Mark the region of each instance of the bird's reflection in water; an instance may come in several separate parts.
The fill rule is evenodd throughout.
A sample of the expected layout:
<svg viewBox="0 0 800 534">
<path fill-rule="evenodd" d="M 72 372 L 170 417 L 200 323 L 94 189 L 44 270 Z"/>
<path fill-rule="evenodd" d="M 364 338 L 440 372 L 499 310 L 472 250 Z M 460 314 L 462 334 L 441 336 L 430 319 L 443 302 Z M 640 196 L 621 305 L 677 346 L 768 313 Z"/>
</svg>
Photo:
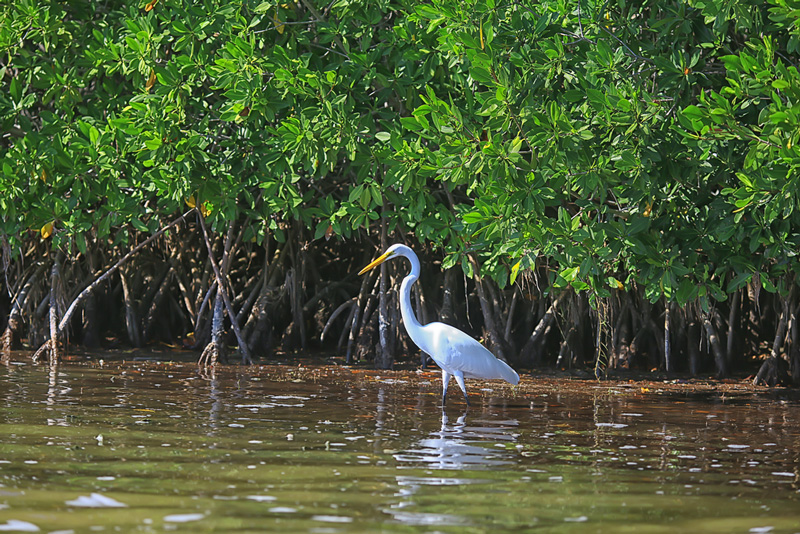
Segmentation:
<svg viewBox="0 0 800 534">
<path fill-rule="evenodd" d="M 478 469 L 513 463 L 516 449 L 508 446 L 516 440 L 518 421 L 513 419 L 498 420 L 480 419 L 468 425 L 466 411 L 451 423 L 447 414 L 443 412 L 441 430 L 431 433 L 429 437 L 419 440 L 414 447 L 395 455 L 395 460 L 420 465 L 433 469 Z"/>
<path fill-rule="evenodd" d="M 460 471 L 488 470 L 495 466 L 514 463 L 517 452 L 513 444 L 518 438 L 518 421 L 513 419 L 498 420 L 490 419 L 478 419 L 469 425 L 466 411 L 452 423 L 443 411 L 441 428 L 418 442 L 411 448 L 394 456 L 400 467 Z M 469 476 L 453 476 L 452 472 L 439 477 L 429 473 L 425 476 L 399 475 L 395 477 L 398 488 L 396 495 L 400 500 L 384 510 L 397 522 L 410 525 L 439 526 L 470 526 L 470 519 L 453 514 L 436 512 L 419 509 L 419 494 L 424 494 L 424 488 L 434 486 L 455 486 L 492 483 L 492 479 Z"/>
</svg>

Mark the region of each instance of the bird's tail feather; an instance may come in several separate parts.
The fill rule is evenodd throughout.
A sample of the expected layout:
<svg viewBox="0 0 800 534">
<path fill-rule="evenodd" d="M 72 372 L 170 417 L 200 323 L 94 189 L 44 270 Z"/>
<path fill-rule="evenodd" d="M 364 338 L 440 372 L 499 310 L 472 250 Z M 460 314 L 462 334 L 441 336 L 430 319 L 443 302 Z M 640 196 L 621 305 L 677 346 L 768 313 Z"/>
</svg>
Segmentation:
<svg viewBox="0 0 800 534">
<path fill-rule="evenodd" d="M 506 363 L 503 361 L 493 357 L 493 361 L 488 369 L 485 367 L 481 368 L 479 373 L 474 370 L 464 370 L 463 373 L 466 378 L 486 379 L 502 379 L 514 385 L 518 384 L 520 378 L 517 372 Z"/>
<path fill-rule="evenodd" d="M 506 363 L 499 360 L 498 361 L 501 365 L 500 367 L 502 378 L 513 385 L 518 384 L 520 378 L 517 372 Z"/>
</svg>

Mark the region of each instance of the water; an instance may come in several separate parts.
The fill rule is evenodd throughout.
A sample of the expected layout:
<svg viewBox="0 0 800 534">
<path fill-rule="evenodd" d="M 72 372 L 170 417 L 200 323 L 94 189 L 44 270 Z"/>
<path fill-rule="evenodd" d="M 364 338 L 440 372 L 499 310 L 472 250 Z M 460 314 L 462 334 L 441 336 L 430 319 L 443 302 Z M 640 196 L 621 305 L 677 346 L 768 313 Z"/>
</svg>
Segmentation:
<svg viewBox="0 0 800 534">
<path fill-rule="evenodd" d="M 471 382 L 473 406 L 465 414 L 459 392 L 452 390 L 446 417 L 439 409 L 440 383 L 436 375 L 285 366 L 222 369 L 211 375 L 199 373 L 193 365 L 152 363 L 65 365 L 55 369 L 16 364 L 0 370 L 0 531 L 31 532 L 358 532 L 638 532 L 800 532 L 800 409 L 797 401 L 762 397 L 743 388 L 724 394 L 691 395 L 679 388 L 524 377 L 521 389 L 494 382 Z"/>
</svg>

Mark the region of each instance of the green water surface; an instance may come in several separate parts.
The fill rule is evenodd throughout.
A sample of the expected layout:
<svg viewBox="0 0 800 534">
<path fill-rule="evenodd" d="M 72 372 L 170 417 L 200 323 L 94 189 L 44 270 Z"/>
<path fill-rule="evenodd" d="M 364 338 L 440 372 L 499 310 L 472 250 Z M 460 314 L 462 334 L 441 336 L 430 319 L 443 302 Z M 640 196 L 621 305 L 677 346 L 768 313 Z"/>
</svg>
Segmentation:
<svg viewBox="0 0 800 534">
<path fill-rule="evenodd" d="M 472 383 L 473 406 L 466 413 L 460 395 L 452 394 L 445 417 L 439 406 L 439 382 L 434 378 L 326 373 L 288 374 L 285 368 L 225 368 L 213 374 L 201 373 L 191 364 L 130 364 L 120 365 L 65 365 L 52 369 L 20 363 L 0 368 L 0 531 L 23 532 L 459 532 L 704 532 L 779 533 L 800 532 L 800 407 L 795 401 L 714 395 L 702 398 L 642 391 L 624 384 L 552 382 L 530 394 L 492 388 L 494 383 Z"/>
</svg>

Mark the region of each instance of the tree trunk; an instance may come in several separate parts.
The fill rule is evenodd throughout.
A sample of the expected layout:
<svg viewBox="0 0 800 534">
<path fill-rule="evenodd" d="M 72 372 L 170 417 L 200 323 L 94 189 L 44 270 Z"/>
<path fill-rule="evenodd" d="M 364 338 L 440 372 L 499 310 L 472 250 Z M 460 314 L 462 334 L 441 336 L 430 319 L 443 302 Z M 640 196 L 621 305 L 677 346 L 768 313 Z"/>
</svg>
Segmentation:
<svg viewBox="0 0 800 534">
<path fill-rule="evenodd" d="M 716 329 L 711 321 L 710 314 L 703 312 L 701 317 L 714 358 L 716 369 L 716 374 L 719 379 L 727 376 L 727 367 L 724 354 L 722 350 L 720 341 Z"/>
<path fill-rule="evenodd" d="M 350 308 L 350 311 L 346 320 L 344 328 L 341 332 L 339 338 L 338 337 L 337 349 L 341 350 L 349 336 L 351 329 L 352 324 L 355 318 L 357 307 L 355 300 Z"/>
<path fill-rule="evenodd" d="M 415 298 L 415 304 L 416 312 L 421 324 L 426 324 L 429 322 L 422 289 L 420 283 L 416 283 L 413 289 L 413 295 Z M 422 369 L 426 369 L 429 358 L 428 354 L 421 350 L 420 351 L 420 361 Z M 399 336 L 395 336 L 395 340 L 399 338 Z"/>
<path fill-rule="evenodd" d="M 793 309 L 791 320 L 789 357 L 789 368 L 792 381 L 795 386 L 800 385 L 800 321 L 798 321 L 798 313 L 800 313 L 800 301 Z"/>
<path fill-rule="evenodd" d="M 200 332 L 200 323 L 212 294 L 212 288 L 217 287 L 213 278 L 213 270 L 211 266 L 210 258 L 207 257 L 204 263 L 205 267 L 197 285 L 197 290 L 194 301 L 195 319 L 195 332 Z"/>
<path fill-rule="evenodd" d="M 160 305 L 167 293 L 172 277 L 173 271 L 172 267 L 168 263 L 157 283 L 157 289 L 149 302 L 149 308 L 144 318 L 144 323 L 142 331 L 142 340 L 146 343 L 151 339 L 154 326 L 159 321 L 159 317 L 158 313 Z"/>
<path fill-rule="evenodd" d="M 360 333 L 366 321 L 369 321 L 369 315 L 365 309 L 369 302 L 369 298 L 371 294 L 370 288 L 374 289 L 375 281 L 375 273 L 371 271 L 368 275 L 363 277 L 361 285 L 356 303 L 348 339 L 346 354 L 346 364 L 353 364 L 353 357 L 354 351 L 359 351 L 358 342 L 360 337 Z"/>
<path fill-rule="evenodd" d="M 125 312 L 125 323 L 130 343 L 135 347 L 142 347 L 142 341 L 137 310 L 135 302 L 130 288 L 127 274 L 121 269 L 119 274 L 123 291 L 123 300 Z"/>
<path fill-rule="evenodd" d="M 774 338 L 770 355 L 765 359 L 760 368 L 753 381 L 754 385 L 765 384 L 763 385 L 773 386 L 783 381 L 784 377 L 780 365 L 780 352 L 786 333 L 789 313 L 790 311 L 788 298 L 783 298 L 782 310 Z"/>
<path fill-rule="evenodd" d="M 445 271 L 443 284 L 442 307 L 439 316 L 440 321 L 450 325 L 454 326 L 456 322 L 453 303 L 454 299 L 453 294 L 455 290 L 454 286 L 456 278 L 455 277 L 456 273 L 455 269 L 452 268 Z"/>
<path fill-rule="evenodd" d="M 726 361 L 729 366 L 733 361 L 733 355 L 736 336 L 736 320 L 738 316 L 738 312 L 741 296 L 741 290 L 736 290 L 733 295 L 731 300 L 728 318 L 728 332 L 726 342 Z"/>
<path fill-rule="evenodd" d="M 692 376 L 696 376 L 699 374 L 700 366 L 700 348 L 699 346 L 701 341 L 700 328 L 698 322 L 693 319 L 688 322 L 687 331 L 687 344 L 689 372 Z"/>
<path fill-rule="evenodd" d="M 300 349 L 305 350 L 307 346 L 306 338 L 304 308 L 303 307 L 303 284 L 305 268 L 304 252 L 298 247 L 293 247 L 293 268 L 287 271 L 286 283 L 286 287 L 289 297 L 290 307 L 292 314 L 292 322 L 288 330 L 292 331 L 295 339 L 290 343 L 299 345 Z M 298 244 L 302 240 L 299 230 L 296 232 Z"/>
<path fill-rule="evenodd" d="M 82 337 L 81 342 L 84 347 L 91 349 L 96 348 L 100 346 L 100 335 L 97 311 L 97 300 L 94 295 L 90 295 L 85 302 L 81 319 L 81 327 Z"/>
<path fill-rule="evenodd" d="M 511 338 L 511 333 L 513 325 L 513 318 L 517 305 L 519 292 L 518 288 L 514 287 L 513 289 L 513 293 L 511 302 L 506 319 L 506 324 L 504 332 L 504 339 L 510 342 Z"/>
<path fill-rule="evenodd" d="M 54 261 L 51 269 L 49 299 L 49 328 L 50 338 L 33 354 L 33 361 L 38 363 L 42 356 L 46 356 L 51 366 L 58 364 L 61 358 L 60 333 L 58 326 L 59 309 L 59 295 L 61 292 L 59 288 L 61 282 L 60 277 L 60 269 L 57 257 Z"/>
<path fill-rule="evenodd" d="M 597 316 L 595 338 L 594 342 L 595 356 L 595 366 L 594 370 L 595 378 L 599 380 L 604 376 L 608 367 L 609 359 L 608 350 L 603 350 L 603 333 L 607 328 L 607 324 L 609 320 L 609 305 L 606 299 L 598 299 L 596 314 Z"/>
<path fill-rule="evenodd" d="M 674 369 L 672 360 L 671 343 L 670 339 L 671 333 L 671 323 L 670 318 L 671 314 L 670 312 L 671 304 L 668 300 L 665 305 L 664 332 L 664 347 L 665 369 L 668 374 L 673 373 Z"/>
<path fill-rule="evenodd" d="M 502 361 L 506 361 L 502 343 L 491 308 L 491 303 L 488 298 L 484 289 L 482 276 L 480 274 L 480 267 L 474 254 L 468 252 L 467 256 L 473 268 L 473 274 L 480 305 L 484 321 L 484 326 L 488 332 L 489 342 L 488 344 L 496 357 Z"/>
<path fill-rule="evenodd" d="M 556 368 L 571 368 L 574 352 L 572 348 L 574 343 L 574 339 L 578 331 L 576 324 L 572 323 L 569 327 L 561 343 L 558 356 L 556 362 Z"/>
<path fill-rule="evenodd" d="M 627 361 L 629 357 L 627 351 L 630 340 L 629 311 L 631 300 L 628 293 L 624 293 L 618 292 L 618 302 L 621 302 L 618 310 L 615 315 L 615 320 L 612 335 L 611 346 L 612 344 L 612 354 L 609 364 L 609 368 L 616 369 L 621 367 L 623 361 Z"/>
<path fill-rule="evenodd" d="M 563 299 L 570 291 L 566 290 L 553 299 L 551 303 L 520 352 L 517 360 L 524 365 L 526 364 L 535 365 L 540 359 L 539 355 L 536 350 L 537 343 L 539 343 L 540 339 L 544 339 L 544 334 L 554 319 L 558 307 Z"/>
<path fill-rule="evenodd" d="M 380 266 L 379 312 L 378 319 L 378 333 L 379 341 L 377 353 L 375 356 L 375 369 L 389 369 L 393 366 L 394 356 L 390 345 L 389 334 L 389 330 L 390 326 L 388 308 L 388 298 L 389 268 L 388 264 L 384 262 Z M 385 251 L 388 246 L 386 217 L 381 217 L 381 251 Z"/>
</svg>

